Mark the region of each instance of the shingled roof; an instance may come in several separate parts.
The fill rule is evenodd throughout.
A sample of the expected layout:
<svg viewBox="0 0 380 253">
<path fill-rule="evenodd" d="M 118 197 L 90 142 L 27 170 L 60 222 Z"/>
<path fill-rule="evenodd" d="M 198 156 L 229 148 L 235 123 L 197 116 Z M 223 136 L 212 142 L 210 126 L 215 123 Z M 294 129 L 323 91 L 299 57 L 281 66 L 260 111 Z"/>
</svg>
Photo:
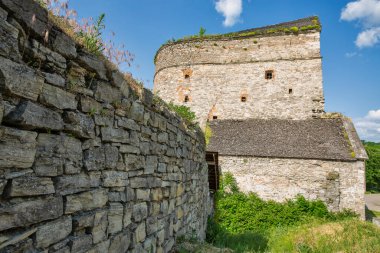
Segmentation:
<svg viewBox="0 0 380 253">
<path fill-rule="evenodd" d="M 359 159 L 366 159 L 366 154 L 362 152 L 363 148 L 360 144 L 353 146 L 350 139 L 353 135 L 346 132 L 343 119 L 312 119 L 308 120 L 250 119 L 241 121 L 233 120 L 218 120 L 210 123 L 213 135 L 207 148 L 208 151 L 217 152 L 221 155 L 266 157 L 335 160 L 353 161 Z M 356 134 L 357 139 L 355 143 L 356 145 L 358 138 Z M 356 152 L 360 153 L 357 156 Z"/>
</svg>

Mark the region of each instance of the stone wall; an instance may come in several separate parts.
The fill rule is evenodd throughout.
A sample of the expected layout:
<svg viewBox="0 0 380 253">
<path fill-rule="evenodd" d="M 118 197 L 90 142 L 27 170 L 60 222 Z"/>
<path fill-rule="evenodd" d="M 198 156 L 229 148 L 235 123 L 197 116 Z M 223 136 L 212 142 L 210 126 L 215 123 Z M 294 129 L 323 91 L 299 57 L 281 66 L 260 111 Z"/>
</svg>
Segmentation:
<svg viewBox="0 0 380 253">
<path fill-rule="evenodd" d="M 322 83 L 322 63 L 320 53 L 320 32 L 311 31 L 295 35 L 278 35 L 225 40 L 212 40 L 184 42 L 172 44 L 162 47 L 157 54 L 156 61 L 155 90 L 164 100 L 189 106 L 197 115 L 202 123 L 215 116 L 219 119 L 271 118 L 288 119 L 305 119 L 317 116 L 324 111 L 324 99 Z M 265 74 L 266 70 L 272 70 L 274 75 L 272 80 L 265 80 Z M 186 95 L 189 101 L 183 102 Z M 246 98 L 245 102 L 240 101 L 242 97 Z"/>
<path fill-rule="evenodd" d="M 235 177 L 242 192 L 253 192 L 265 200 L 283 201 L 294 198 L 299 193 L 308 199 L 316 200 L 317 199 L 323 200 L 328 206 L 331 211 L 341 211 L 345 209 L 350 209 L 356 212 L 364 219 L 365 213 L 365 202 L 364 198 L 365 186 L 365 161 L 356 161 L 350 162 L 319 160 L 269 158 L 224 156 L 219 156 L 219 162 L 222 173 L 231 172 Z"/>
<path fill-rule="evenodd" d="M 112 65 L 86 52 L 49 20 L 47 12 L 32 0 L 0 0 L 0 209 L 0 252 L 169 252 L 180 234 L 204 239 L 209 206 L 207 174 L 204 139 L 199 129 L 191 130 L 181 122 L 180 118 L 161 105 L 154 103 L 152 94 L 146 90 L 135 90 Z"/>
</svg>

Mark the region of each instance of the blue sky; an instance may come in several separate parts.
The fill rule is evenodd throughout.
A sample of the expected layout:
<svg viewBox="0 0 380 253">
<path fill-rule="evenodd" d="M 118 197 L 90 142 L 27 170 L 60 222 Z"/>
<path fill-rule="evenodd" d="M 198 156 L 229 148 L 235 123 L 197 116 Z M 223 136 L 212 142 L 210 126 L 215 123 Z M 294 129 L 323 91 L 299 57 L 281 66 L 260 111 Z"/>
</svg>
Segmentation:
<svg viewBox="0 0 380 253">
<path fill-rule="evenodd" d="M 133 76 L 144 81 L 146 87 L 152 88 L 154 71 L 153 57 L 158 48 L 169 39 L 197 33 L 201 26 L 207 29 L 207 33 L 224 33 L 288 21 L 308 16 L 315 15 L 320 17 L 323 27 L 321 42 L 323 61 L 324 88 L 326 101 L 326 111 L 341 112 L 353 119 L 362 139 L 380 141 L 380 0 L 320 0 L 316 1 L 306 0 L 109 0 L 82 0 L 78 1 L 72 0 L 69 6 L 78 11 L 80 17 L 95 17 L 102 13 L 106 13 L 106 26 L 108 32 L 112 31 L 116 33 L 115 43 L 124 43 L 127 49 L 135 55 L 135 60 L 132 67 L 123 69 L 132 72 Z"/>
</svg>

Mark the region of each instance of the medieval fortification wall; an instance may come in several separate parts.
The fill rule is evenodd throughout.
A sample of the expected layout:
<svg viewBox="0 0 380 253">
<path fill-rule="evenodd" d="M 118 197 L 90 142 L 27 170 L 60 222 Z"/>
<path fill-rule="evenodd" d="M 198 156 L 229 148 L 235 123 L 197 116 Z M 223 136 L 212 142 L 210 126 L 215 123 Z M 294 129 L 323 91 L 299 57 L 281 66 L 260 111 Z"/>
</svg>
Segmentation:
<svg viewBox="0 0 380 253">
<path fill-rule="evenodd" d="M 208 208 L 208 188 L 204 138 L 199 130 L 193 130 L 184 125 L 178 117 L 164 106 L 154 103 L 152 94 L 146 90 L 134 90 L 118 71 L 104 61 L 86 52 L 48 19 L 47 11 L 31 0 L 0 0 L 0 209 L 0 252 L 7 252 L 170 252 L 177 236 L 188 235 L 204 239 Z"/>
<path fill-rule="evenodd" d="M 197 115 L 202 123 L 209 119 L 243 119 L 252 118 L 303 119 L 311 118 L 320 114 L 324 111 L 324 100 L 322 80 L 322 63 L 320 53 L 320 31 L 312 30 L 297 34 L 281 34 L 249 37 L 245 38 L 213 39 L 192 40 L 164 45 L 157 53 L 156 60 L 155 90 L 164 100 L 189 106 Z M 273 79 L 266 79 L 266 71 L 273 71 Z M 246 101 L 241 101 L 244 96 Z"/>
</svg>

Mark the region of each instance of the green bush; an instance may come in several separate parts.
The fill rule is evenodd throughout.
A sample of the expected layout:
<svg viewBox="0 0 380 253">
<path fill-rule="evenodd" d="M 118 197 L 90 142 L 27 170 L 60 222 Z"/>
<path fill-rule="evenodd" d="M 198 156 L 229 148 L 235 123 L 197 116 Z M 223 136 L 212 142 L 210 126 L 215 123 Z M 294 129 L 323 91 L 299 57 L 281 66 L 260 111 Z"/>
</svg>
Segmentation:
<svg viewBox="0 0 380 253">
<path fill-rule="evenodd" d="M 374 193 L 379 192 L 380 192 L 380 144 L 378 143 L 368 142 L 364 142 L 364 145 L 366 150 L 369 157 L 369 158 L 366 162 L 366 185 L 367 191 Z"/>
<path fill-rule="evenodd" d="M 355 218 L 358 216 L 349 210 L 338 213 L 329 212 L 325 204 L 321 200 L 312 201 L 306 200 L 303 196 L 299 195 L 295 200 L 289 200 L 283 203 L 279 203 L 274 201 L 264 201 L 255 194 L 251 193 L 247 194 L 240 192 L 236 181 L 231 173 L 225 173 L 221 178 L 220 189 L 216 196 L 215 216 L 208 222 L 207 241 L 219 247 L 228 247 L 238 252 L 256 251 L 261 252 L 265 250 L 269 239 L 273 230 L 298 226 L 312 222 L 316 220 L 325 222 L 338 221 Z M 245 240 L 250 237 L 252 240 Z"/>
<path fill-rule="evenodd" d="M 194 125 L 195 123 L 196 116 L 194 112 L 192 112 L 190 108 L 186 106 L 182 105 L 175 105 L 174 103 L 170 102 L 168 105 L 169 109 L 176 112 L 188 125 Z"/>
</svg>

